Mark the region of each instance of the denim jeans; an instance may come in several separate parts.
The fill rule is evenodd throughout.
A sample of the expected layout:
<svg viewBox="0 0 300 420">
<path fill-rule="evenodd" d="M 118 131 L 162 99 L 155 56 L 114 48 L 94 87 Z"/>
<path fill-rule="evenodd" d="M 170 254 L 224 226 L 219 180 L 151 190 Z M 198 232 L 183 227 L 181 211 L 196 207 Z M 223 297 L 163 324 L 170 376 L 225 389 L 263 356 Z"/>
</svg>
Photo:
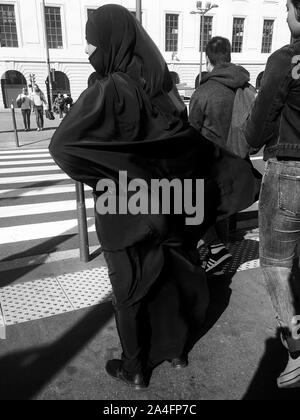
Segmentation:
<svg viewBox="0 0 300 420">
<path fill-rule="evenodd" d="M 293 267 L 297 254 L 297 244 L 300 239 L 300 161 L 279 161 L 276 159 L 270 159 L 267 163 L 262 185 L 259 206 L 260 250 L 260 259 L 262 271 L 277 317 L 279 325 L 282 329 L 290 331 L 291 322 L 297 311 L 297 287 L 299 287 L 300 278 L 295 278 L 293 272 Z"/>
<path fill-rule="evenodd" d="M 43 107 L 44 106 L 35 106 L 36 122 L 38 128 L 42 129 L 44 125 Z"/>
<path fill-rule="evenodd" d="M 30 129 L 30 121 L 31 113 L 31 109 L 21 109 L 22 113 L 24 125 L 25 130 Z"/>
</svg>

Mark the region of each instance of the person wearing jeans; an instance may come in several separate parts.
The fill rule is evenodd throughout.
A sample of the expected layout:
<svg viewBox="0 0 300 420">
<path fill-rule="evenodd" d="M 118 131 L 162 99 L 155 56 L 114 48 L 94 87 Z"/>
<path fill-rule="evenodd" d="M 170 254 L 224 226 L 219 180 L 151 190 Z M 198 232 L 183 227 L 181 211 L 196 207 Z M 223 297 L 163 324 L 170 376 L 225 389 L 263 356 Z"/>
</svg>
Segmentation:
<svg viewBox="0 0 300 420">
<path fill-rule="evenodd" d="M 37 85 L 36 87 L 35 85 L 33 93 L 31 96 L 31 98 L 36 116 L 37 131 L 42 131 L 44 126 L 44 104 L 47 105 L 47 103 L 44 95 Z"/>
<path fill-rule="evenodd" d="M 267 162 L 261 190 L 259 205 L 260 253 L 261 271 L 275 311 L 282 343 L 288 351 L 289 359 L 285 370 L 279 377 L 277 383 L 280 388 L 300 387 L 300 328 L 299 293 L 300 279 L 294 270 L 297 260 L 297 244 L 300 239 L 300 77 L 297 71 L 297 63 L 294 58 L 300 56 L 300 0 L 287 0 L 287 6 L 288 16 L 287 21 L 294 40 L 291 45 L 286 46 L 277 51 L 269 58 L 260 89 L 246 127 L 246 139 L 250 146 L 257 148 L 265 146 L 264 158 Z"/>
<path fill-rule="evenodd" d="M 19 95 L 17 99 L 17 103 L 20 102 L 21 106 L 21 110 L 23 118 L 24 125 L 25 131 L 30 131 L 30 124 L 31 110 L 32 102 L 29 95 L 28 94 L 28 89 L 23 87 L 22 94 Z"/>
</svg>

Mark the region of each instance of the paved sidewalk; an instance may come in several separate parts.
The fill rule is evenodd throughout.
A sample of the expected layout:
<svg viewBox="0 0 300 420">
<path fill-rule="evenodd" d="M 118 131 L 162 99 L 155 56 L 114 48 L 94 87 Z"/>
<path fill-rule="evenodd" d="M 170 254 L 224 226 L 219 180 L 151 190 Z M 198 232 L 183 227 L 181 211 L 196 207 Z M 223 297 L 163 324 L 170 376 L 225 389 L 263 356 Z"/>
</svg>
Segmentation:
<svg viewBox="0 0 300 420">
<path fill-rule="evenodd" d="M 45 319 L 7 327 L 7 340 L 0 343 L 0 399 L 105 400 L 225 400 L 299 400 L 300 390 L 281 391 L 276 388 L 276 378 L 284 366 L 285 354 L 279 342 L 274 336 L 275 325 L 272 309 L 258 270 L 254 269 L 237 273 L 232 279 L 216 277 L 210 279 L 211 303 L 206 334 L 199 340 L 190 354 L 190 363 L 187 369 L 174 372 L 166 362 L 154 371 L 149 389 L 142 392 L 135 392 L 106 375 L 104 368 L 106 359 L 119 355 L 120 350 L 110 301 L 89 309 L 85 309 Z"/>
<path fill-rule="evenodd" d="M 31 113 L 31 132 L 26 132 L 24 131 L 22 115 L 20 109 L 15 109 L 17 127 L 18 129 L 18 135 L 20 148 L 26 147 L 27 148 L 47 148 L 49 144 L 50 140 L 56 129 L 59 125 L 60 121 L 56 115 L 55 120 L 51 121 L 45 118 L 45 127 L 43 132 L 37 132 L 36 129 L 35 114 Z M 0 111 L 0 150 L 11 149 L 16 148 L 16 142 L 12 118 L 11 109 Z"/>
</svg>

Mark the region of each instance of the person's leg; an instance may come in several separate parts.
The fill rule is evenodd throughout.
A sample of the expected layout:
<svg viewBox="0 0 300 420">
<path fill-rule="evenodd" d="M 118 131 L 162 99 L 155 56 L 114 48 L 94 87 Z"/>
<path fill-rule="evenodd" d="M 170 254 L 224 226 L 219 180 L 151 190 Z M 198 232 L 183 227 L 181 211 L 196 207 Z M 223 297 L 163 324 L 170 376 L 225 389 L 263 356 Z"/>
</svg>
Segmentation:
<svg viewBox="0 0 300 420">
<path fill-rule="evenodd" d="M 30 122 L 31 116 L 31 110 L 29 109 L 26 110 L 27 124 L 27 129 L 30 130 L 30 126 L 31 126 Z"/>
<path fill-rule="evenodd" d="M 36 105 L 34 109 L 35 109 L 36 122 L 37 128 L 39 131 L 40 127 L 40 119 L 39 110 L 37 106 Z"/>
<path fill-rule="evenodd" d="M 44 127 L 44 114 L 43 105 L 40 110 L 40 127 L 42 131 Z"/>
<path fill-rule="evenodd" d="M 114 296 L 114 304 L 116 324 L 119 337 L 122 349 L 122 359 L 111 360 L 107 362 L 106 369 L 107 373 L 114 377 L 122 380 L 129 385 L 138 389 L 146 386 L 145 376 L 142 352 L 142 345 L 141 334 L 143 330 L 140 314 L 141 304 L 140 300 L 132 304 L 130 298 L 135 280 L 135 276 L 139 276 L 134 255 L 134 246 L 132 248 L 117 252 L 105 252 L 105 257 L 108 267 L 110 280 L 112 285 Z"/>
<path fill-rule="evenodd" d="M 207 256 L 204 262 L 204 267 L 207 273 L 211 274 L 215 274 L 222 273 L 222 268 L 232 257 L 232 256 L 225 246 L 220 238 L 224 237 L 223 233 L 227 230 L 228 224 L 228 220 L 222 220 L 224 221 L 217 222 L 214 226 L 210 227 L 204 237 L 204 241 L 208 249 Z"/>
<path fill-rule="evenodd" d="M 115 316 L 117 329 L 121 344 L 123 352 L 122 358 L 123 362 L 123 366 L 126 371 L 130 373 L 142 373 L 143 369 L 142 370 L 141 350 L 142 352 L 140 341 L 140 320 L 139 316 L 141 304 L 139 303 L 128 308 L 119 308 L 115 305 Z"/>
<path fill-rule="evenodd" d="M 259 205 L 260 251 L 261 270 L 276 314 L 277 320 L 283 339 L 290 351 L 290 360 L 286 369 L 279 379 L 278 383 L 280 387 L 291 386 L 296 381 L 295 376 L 299 376 L 300 385 L 300 358 L 294 356 L 300 349 L 300 340 L 295 340 L 293 336 L 293 318 L 297 315 L 296 302 L 297 298 L 293 284 L 293 265 L 296 255 L 297 244 L 300 238 L 300 164 L 291 165 L 272 161 L 268 163 L 263 181 Z"/>
<path fill-rule="evenodd" d="M 27 126 L 26 111 L 27 110 L 22 110 L 24 109 L 21 110 L 23 119 L 24 127 L 24 128 L 26 132 L 28 127 Z"/>
</svg>

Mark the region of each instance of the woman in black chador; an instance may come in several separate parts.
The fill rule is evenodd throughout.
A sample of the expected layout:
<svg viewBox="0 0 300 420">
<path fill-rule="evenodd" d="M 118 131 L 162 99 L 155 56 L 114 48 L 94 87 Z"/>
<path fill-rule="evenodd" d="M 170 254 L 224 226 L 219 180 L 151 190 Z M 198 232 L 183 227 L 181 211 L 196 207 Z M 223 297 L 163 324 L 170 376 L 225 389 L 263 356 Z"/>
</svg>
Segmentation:
<svg viewBox="0 0 300 420">
<path fill-rule="evenodd" d="M 139 178 L 150 184 L 151 179 L 205 179 L 205 190 L 209 197 L 205 202 L 206 215 L 210 215 L 201 226 L 185 226 L 185 215 L 165 215 L 95 214 L 97 231 L 107 263 L 114 296 L 114 304 L 117 328 L 123 351 L 121 360 L 108 360 L 106 367 L 107 373 L 137 389 L 147 387 L 147 372 L 160 363 L 167 360 L 174 368 L 186 367 L 187 344 L 193 333 L 197 332 L 203 323 L 209 300 L 205 274 L 198 264 L 196 244 L 206 227 L 215 221 L 217 206 L 219 213 L 223 210 L 224 217 L 251 204 L 254 194 L 250 170 L 243 165 L 237 168 L 238 176 L 231 175 L 225 161 L 223 168 L 227 179 L 220 181 L 219 169 L 211 164 L 216 161 L 216 148 L 188 126 L 186 109 L 173 84 L 166 64 L 157 47 L 131 13 L 121 6 L 107 5 L 95 11 L 87 23 L 86 31 L 87 47 L 90 62 L 99 76 L 80 97 L 55 133 L 50 146 L 50 152 L 59 166 L 72 178 L 93 187 L 96 200 L 102 193 L 95 190 L 98 181 L 105 178 L 118 182 L 120 171 L 127 171 L 128 181 Z M 218 198 L 220 191 L 226 199 L 219 203 Z M 122 191 L 110 191 L 118 199 Z M 209 171 L 215 179 L 210 181 L 208 177 Z"/>
</svg>

